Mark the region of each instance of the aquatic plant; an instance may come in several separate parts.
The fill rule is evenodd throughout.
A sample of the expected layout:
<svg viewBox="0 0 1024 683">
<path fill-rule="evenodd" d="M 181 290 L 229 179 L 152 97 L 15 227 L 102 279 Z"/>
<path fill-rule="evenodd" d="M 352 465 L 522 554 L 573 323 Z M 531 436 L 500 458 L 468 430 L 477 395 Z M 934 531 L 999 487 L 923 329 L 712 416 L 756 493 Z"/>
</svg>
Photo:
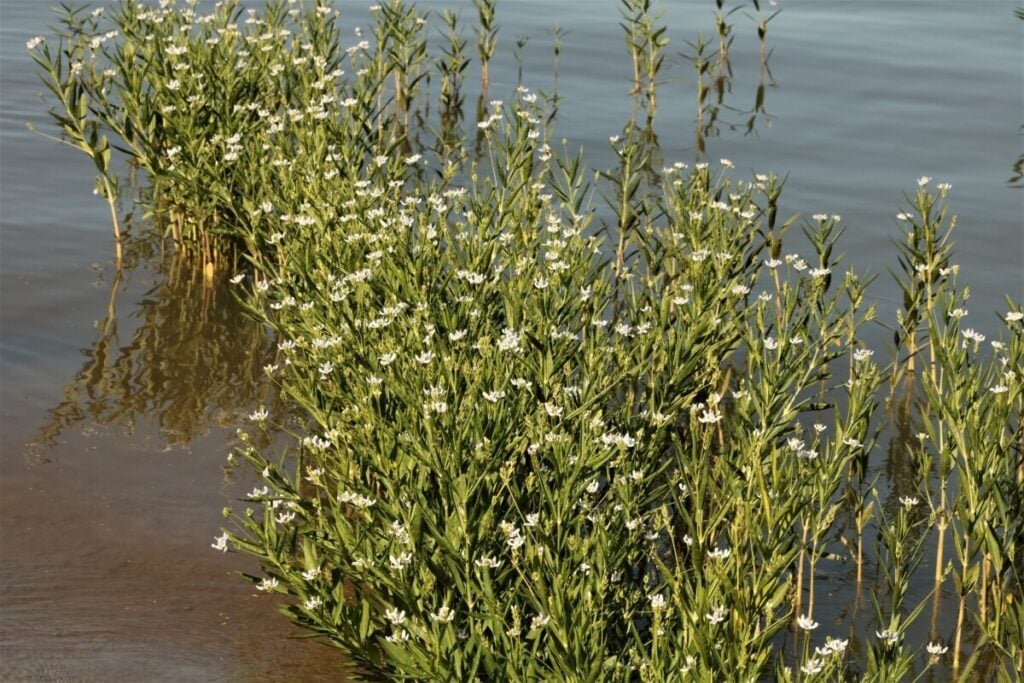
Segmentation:
<svg viewBox="0 0 1024 683">
<path fill-rule="evenodd" d="M 664 50 L 668 45 L 667 26 L 657 24 L 661 19 L 661 13 L 654 10 L 654 0 L 620 0 L 621 5 L 620 10 L 623 20 L 622 27 L 625 33 L 627 49 L 631 58 L 633 70 L 633 87 L 631 91 L 637 102 L 643 94 L 649 124 L 653 121 L 657 107 L 657 100 L 656 96 L 659 74 L 664 64 Z"/>
<path fill-rule="evenodd" d="M 195 3 L 121 4 L 69 29 L 59 54 L 31 44 L 58 97 L 55 112 L 71 142 L 92 156 L 115 137 L 148 183 L 138 198 L 181 250 L 198 258 L 205 273 L 227 273 L 251 315 L 274 330 L 280 357 L 266 369 L 305 425 L 287 452 L 276 452 L 258 437 L 276 426 L 269 410 L 256 410 L 237 456 L 250 462 L 262 481 L 228 517 L 230 529 L 213 542 L 218 550 L 238 549 L 259 559 L 256 588 L 278 595 L 289 618 L 348 654 L 338 661 L 380 678 L 447 680 L 667 680 L 863 678 L 887 680 L 946 664 L 963 678 L 987 656 L 1008 679 L 1021 662 L 1021 523 L 1011 512 L 1021 503 L 1024 315 L 1014 302 L 1003 315 L 1007 338 L 982 351 L 985 334 L 961 326 L 967 293 L 958 283 L 945 204 L 951 189 L 922 178 L 903 216 L 897 279 L 906 295 L 895 318 L 893 361 L 881 366 L 867 340 L 881 315 L 867 293 L 872 276 L 847 268 L 837 254 L 843 219 L 831 214 L 784 220 L 778 213 L 783 181 L 770 174 L 736 177 L 733 163 L 662 163 L 653 123 L 665 36 L 650 3 L 626 3 L 629 55 L 649 108 L 646 128 L 631 120 L 610 141 L 614 167 L 595 173 L 569 143 L 552 146 L 553 100 L 520 86 L 509 100 L 482 98 L 469 134 L 460 130 L 463 77 L 469 63 L 455 14 L 441 15 L 446 37 L 436 53 L 426 38 L 429 20 L 413 4 L 392 0 L 373 11 L 373 25 L 346 47 L 333 7 L 272 0 L 259 11 L 226 1 L 204 15 Z M 698 78 L 698 141 L 729 87 L 730 16 L 718 2 L 717 50 L 698 39 L 692 58 Z M 926 603 L 907 604 L 933 531 L 937 542 L 933 600 L 952 582 L 956 623 L 922 640 L 914 624 Z M 886 492 L 869 471 L 871 453 L 892 420 L 906 428 L 919 423 L 923 439 L 893 438 L 894 457 L 912 468 L 914 489 Z M 851 582 L 874 614 L 822 626 L 822 582 Z M 496 1 L 478 0 L 478 51 L 484 93 L 496 47 Z M 428 115 L 430 77 L 439 85 L 440 119 Z M 952 569 L 940 571 L 947 531 L 952 540 Z M 887 383 L 894 412 L 881 410 Z"/>
<path fill-rule="evenodd" d="M 477 10 L 479 23 L 476 29 L 478 51 L 481 67 L 481 90 L 485 98 L 490 84 L 490 62 L 496 52 L 498 27 L 496 23 L 496 16 L 497 0 L 473 0 L 473 4 Z"/>
<path fill-rule="evenodd" d="M 97 99 L 101 107 L 111 79 L 116 73 L 108 69 L 99 69 L 95 61 L 88 58 L 90 54 L 118 36 L 117 29 L 100 34 L 98 30 L 102 7 L 87 14 L 84 8 L 69 7 L 61 19 L 56 46 L 51 47 L 42 36 L 31 38 L 26 45 L 34 62 L 40 67 L 39 72 L 42 82 L 57 99 L 60 106 L 50 111 L 63 136 L 55 139 L 84 153 L 93 161 L 97 171 L 96 183 L 94 192 L 105 200 L 109 207 L 114 237 L 116 265 L 120 268 L 123 258 L 122 229 L 116 204 L 118 197 L 118 178 L 111 165 L 111 144 L 106 134 L 102 132 L 100 122 L 90 117 L 90 110 L 97 105 Z"/>
</svg>

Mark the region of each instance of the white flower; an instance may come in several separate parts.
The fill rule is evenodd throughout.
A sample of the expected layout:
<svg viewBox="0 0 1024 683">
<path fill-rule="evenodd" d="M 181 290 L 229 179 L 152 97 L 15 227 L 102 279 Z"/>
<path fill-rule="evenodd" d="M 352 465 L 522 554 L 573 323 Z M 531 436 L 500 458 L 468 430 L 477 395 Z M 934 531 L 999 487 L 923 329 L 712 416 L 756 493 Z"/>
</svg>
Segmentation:
<svg viewBox="0 0 1024 683">
<path fill-rule="evenodd" d="M 609 431 L 601 435 L 601 442 L 606 446 L 610 446 L 615 445 L 627 448 L 632 448 L 635 446 L 636 442 L 635 438 L 625 433 L 617 433 Z"/>
<path fill-rule="evenodd" d="M 827 276 L 830 272 L 830 268 L 816 268 L 810 270 L 809 273 L 812 277 L 817 278 Z"/>
<path fill-rule="evenodd" d="M 520 534 L 518 530 L 514 533 L 509 535 L 507 539 L 507 544 L 510 550 L 515 550 L 519 548 L 525 544 L 525 540 Z"/>
<path fill-rule="evenodd" d="M 434 356 L 433 352 L 428 350 L 420 354 L 416 357 L 416 361 L 424 365 L 428 364 L 433 360 Z"/>
<path fill-rule="evenodd" d="M 998 394 L 1004 393 L 1009 390 L 1007 386 L 1003 385 L 997 385 L 989 389 L 991 393 Z"/>
<path fill-rule="evenodd" d="M 817 674 L 823 670 L 823 661 L 818 658 L 812 658 L 801 667 L 801 671 L 806 674 L 809 675 Z"/>
<path fill-rule="evenodd" d="M 318 577 L 320 573 L 319 569 L 314 568 L 312 569 L 306 570 L 301 573 L 302 578 L 306 581 L 313 581 Z"/>
<path fill-rule="evenodd" d="M 895 645 L 899 641 L 900 637 L 899 633 L 888 629 L 885 629 L 881 631 L 876 631 L 876 636 L 888 645 Z"/>
<path fill-rule="evenodd" d="M 225 533 L 220 536 L 214 538 L 214 543 L 210 546 L 215 549 L 222 552 L 227 552 L 228 548 L 228 535 L 229 534 Z"/>
<path fill-rule="evenodd" d="M 394 353 L 387 353 L 379 356 L 379 362 L 382 367 L 386 367 L 392 363 L 398 356 Z"/>
<path fill-rule="evenodd" d="M 655 594 L 649 598 L 652 609 L 656 611 L 665 608 L 666 602 L 664 596 L 660 594 Z"/>
<path fill-rule="evenodd" d="M 323 604 L 323 600 L 318 596 L 313 596 L 304 601 L 304 606 L 306 609 L 311 611 L 316 609 Z"/>
<path fill-rule="evenodd" d="M 498 343 L 499 350 L 504 351 L 518 351 L 520 347 L 520 335 L 514 330 L 506 328 L 502 332 L 502 336 Z"/>
<path fill-rule="evenodd" d="M 441 623 L 450 623 L 454 617 L 454 612 L 448 605 L 444 605 L 435 613 L 431 613 L 430 618 L 434 621 Z"/>
<path fill-rule="evenodd" d="M 854 351 L 853 357 L 855 361 L 862 361 L 866 360 L 872 356 L 874 352 L 872 350 L 868 349 L 861 348 Z"/>
<path fill-rule="evenodd" d="M 385 618 L 394 625 L 400 625 L 406 621 L 406 611 L 391 607 L 385 613 Z"/>
<path fill-rule="evenodd" d="M 902 221 L 910 221 L 913 219 L 913 215 L 909 213 L 902 212 L 897 214 L 897 218 Z"/>
<path fill-rule="evenodd" d="M 397 556 L 393 555 L 389 556 L 389 562 L 391 567 L 397 570 L 401 570 L 411 562 L 413 556 L 408 552 L 404 552 Z"/>
<path fill-rule="evenodd" d="M 824 647 L 835 654 L 840 654 L 845 651 L 849 644 L 849 640 L 835 639 L 831 637 L 827 637 L 826 642 Z"/>
<path fill-rule="evenodd" d="M 560 417 L 563 412 L 563 408 L 552 403 L 548 402 L 543 405 L 548 416 L 553 417 Z"/>
<path fill-rule="evenodd" d="M 492 569 L 500 567 L 502 565 L 502 561 L 490 556 L 485 556 L 475 561 L 476 566 L 481 567 L 492 568 Z"/>
<path fill-rule="evenodd" d="M 798 625 L 802 630 L 809 631 L 816 629 L 819 625 L 819 623 L 812 620 L 810 616 L 800 615 L 797 620 Z"/>
<path fill-rule="evenodd" d="M 1021 321 L 1024 317 L 1024 312 L 1018 311 L 1011 311 L 1006 314 L 1005 319 L 1006 323 Z"/>
<path fill-rule="evenodd" d="M 409 640 L 409 633 L 403 629 L 397 631 L 391 635 L 386 637 L 385 640 L 389 642 L 394 644 L 398 644 L 403 643 Z"/>
<path fill-rule="evenodd" d="M 982 334 L 977 332 L 972 328 L 968 328 L 962 332 L 962 333 L 966 340 L 974 341 L 978 343 L 984 342 L 986 337 Z"/>
<path fill-rule="evenodd" d="M 899 502 L 908 509 L 909 509 L 917 505 L 919 502 L 918 498 L 909 496 L 902 496 L 899 498 Z"/>
<path fill-rule="evenodd" d="M 531 622 L 530 630 L 536 630 L 548 624 L 550 620 L 550 615 L 539 614 L 534 616 Z"/>
<path fill-rule="evenodd" d="M 764 340 L 764 345 L 765 349 L 770 350 L 774 350 L 778 347 L 778 343 L 776 339 L 772 337 L 766 337 Z"/>
<path fill-rule="evenodd" d="M 932 655 L 936 657 L 940 656 L 948 651 L 948 646 L 944 646 L 938 642 L 933 643 L 929 643 L 926 647 L 927 652 Z"/>
<path fill-rule="evenodd" d="M 269 412 L 262 406 L 260 408 L 249 415 L 249 419 L 256 422 L 261 422 L 266 420 L 269 416 Z"/>
<path fill-rule="evenodd" d="M 726 560 L 730 555 L 732 551 L 728 548 L 716 548 L 709 552 L 709 556 L 717 560 Z"/>
<path fill-rule="evenodd" d="M 482 394 L 485 399 L 493 403 L 496 403 L 500 400 L 506 396 L 506 392 L 499 390 L 493 391 L 487 391 Z"/>
<path fill-rule="evenodd" d="M 45 42 L 44 37 L 40 36 L 35 36 L 26 42 L 26 47 L 28 50 L 32 50 Z"/>
<path fill-rule="evenodd" d="M 268 592 L 270 592 L 277 588 L 280 582 L 275 578 L 264 578 L 257 586 L 257 590 Z"/>
<path fill-rule="evenodd" d="M 923 187 L 927 185 L 933 178 L 926 176 L 921 176 L 917 181 L 918 187 Z"/>
<path fill-rule="evenodd" d="M 245 277 L 244 273 L 235 276 L 230 279 L 231 284 L 238 284 L 243 281 Z"/>
<path fill-rule="evenodd" d="M 267 486 L 261 487 L 263 488 L 254 487 L 254 489 L 248 493 L 246 497 L 252 499 L 256 499 L 268 496 L 269 494 L 269 489 Z"/>
<path fill-rule="evenodd" d="M 720 412 L 709 410 L 704 410 L 698 420 L 698 422 L 705 424 L 711 424 L 716 423 L 721 420 L 723 416 Z"/>
<path fill-rule="evenodd" d="M 727 615 L 727 611 L 724 606 L 718 606 L 710 613 L 705 615 L 707 620 L 712 624 L 715 625 L 724 621 Z"/>
</svg>

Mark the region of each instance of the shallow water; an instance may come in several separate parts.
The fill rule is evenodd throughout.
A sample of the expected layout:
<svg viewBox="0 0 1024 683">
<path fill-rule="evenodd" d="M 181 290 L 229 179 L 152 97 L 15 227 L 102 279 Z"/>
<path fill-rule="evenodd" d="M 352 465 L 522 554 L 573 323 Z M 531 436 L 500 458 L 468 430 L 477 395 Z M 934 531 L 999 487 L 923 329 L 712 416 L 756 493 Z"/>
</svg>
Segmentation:
<svg viewBox="0 0 1024 683">
<path fill-rule="evenodd" d="M 224 464 L 235 426 L 270 394 L 258 377 L 268 340 L 235 309 L 230 296 L 146 260 L 123 281 L 112 281 L 110 229 L 105 207 L 91 195 L 92 172 L 85 158 L 26 131 L 26 121 L 51 131 L 23 43 L 47 24 L 46 1 L 4 0 L 0 13 L 0 239 L 0 376 L 0 678 L 7 680 L 336 680 L 335 653 L 308 641 L 288 640 L 291 630 L 272 605 L 236 575 L 256 568 L 243 558 L 214 552 L 208 547 L 241 484 Z M 851 261 L 882 275 L 874 291 L 885 311 L 895 309 L 895 290 L 883 274 L 896 263 L 889 236 L 896 233 L 895 214 L 921 174 L 952 183 L 952 206 L 959 217 L 957 259 L 972 290 L 971 325 L 992 337 L 1003 293 L 1024 297 L 1023 192 L 1005 186 L 1021 147 L 1024 100 L 1023 23 L 1013 17 L 1014 2 L 989 2 L 981 13 L 967 3 L 786 1 L 769 28 L 770 76 L 765 78 L 765 109 L 747 136 L 742 112 L 725 113 L 720 135 L 704 140 L 709 159 L 730 158 L 738 169 L 789 173 L 783 205 L 791 211 L 840 213 L 849 227 L 843 243 Z M 593 163 L 608 164 L 607 137 L 619 132 L 629 115 L 628 65 L 618 27 L 617 2 L 507 0 L 499 5 L 501 55 L 495 64 L 491 96 L 507 97 L 516 83 L 510 47 L 517 35 L 531 35 L 525 51 L 526 85 L 546 91 L 552 87 L 551 28 L 564 26 L 558 131 L 585 147 Z M 667 15 L 673 45 L 656 124 L 666 162 L 696 160 L 692 74 L 679 56 L 700 29 L 713 36 L 712 2 L 673 3 Z M 754 28 L 737 12 L 730 106 L 751 109 L 760 77 Z M 850 621 L 849 568 L 839 567 L 818 586 L 836 602 L 820 598 L 823 632 Z M 875 465 L 879 473 L 900 472 L 896 457 L 883 454 Z M 337 3 L 365 26 L 365 7 Z M 440 8 L 458 3 L 430 0 L 423 7 Z M 923 598 L 931 584 L 916 589 L 910 600 Z M 896 491 L 901 485 L 897 474 L 886 481 Z"/>
</svg>

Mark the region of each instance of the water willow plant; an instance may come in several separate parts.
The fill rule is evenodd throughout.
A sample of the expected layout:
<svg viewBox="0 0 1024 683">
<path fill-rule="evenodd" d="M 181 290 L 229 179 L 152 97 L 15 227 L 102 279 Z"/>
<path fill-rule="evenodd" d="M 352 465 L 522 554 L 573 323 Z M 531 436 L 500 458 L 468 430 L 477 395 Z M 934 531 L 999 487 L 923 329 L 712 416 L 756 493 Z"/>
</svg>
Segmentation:
<svg viewBox="0 0 1024 683">
<path fill-rule="evenodd" d="M 458 29 L 459 15 L 450 9 L 441 14 L 445 29 L 444 35 L 446 44 L 442 49 L 442 55 L 437 61 L 441 82 L 439 87 L 440 131 L 438 138 L 440 159 L 445 163 L 449 154 L 457 150 L 462 137 L 459 125 L 463 115 L 464 100 L 463 87 L 465 72 L 471 62 L 465 55 L 467 42 Z"/>
<path fill-rule="evenodd" d="M 127 154 L 129 164 L 142 170 L 152 187 L 140 199 L 158 216 L 176 247 L 196 255 L 211 268 L 222 269 L 242 254 L 261 254 L 268 235 L 251 235 L 252 201 L 258 205 L 267 172 L 263 163 L 270 150 L 304 147 L 307 138 L 334 145 L 338 170 L 400 147 L 413 155 L 408 118 L 424 101 L 422 84 L 428 67 L 424 18 L 408 3 L 392 0 L 377 11 L 372 43 L 359 37 L 351 46 L 341 42 L 337 12 L 328 3 L 300 4 L 290 0 L 270 0 L 260 9 L 244 9 L 237 0 L 216 3 L 209 13 L 201 13 L 197 2 L 162 2 L 158 8 L 125 0 L 104 11 L 102 7 L 88 14 L 73 8 L 64 9 L 59 47 L 52 50 L 40 37 L 28 45 L 57 101 L 53 111 L 69 143 L 91 155 L 100 171 L 99 190 L 110 203 L 116 232 L 118 226 L 114 203 L 118 189 L 109 158 L 112 145 Z"/>
<path fill-rule="evenodd" d="M 956 512 L 948 524 L 954 540 L 954 578 L 959 600 L 953 662 L 954 672 L 960 667 L 965 616 L 969 598 L 977 599 L 977 616 L 983 629 L 1020 670 L 1021 659 L 1020 606 L 1013 606 L 1023 581 L 1020 572 L 1022 527 L 1020 517 L 1011 507 L 1020 503 L 1022 481 L 1021 448 L 1024 430 L 1013 392 L 1019 390 L 1019 374 L 1024 365 L 1019 331 L 1009 345 L 997 341 L 993 344 L 1001 358 L 987 361 L 975 357 L 985 337 L 972 329 L 959 327 L 967 292 L 952 289 L 941 301 L 930 328 L 932 346 L 936 349 L 938 372 L 924 376 L 923 385 L 931 419 L 926 423 L 927 435 L 937 446 L 940 490 L 940 505 L 944 505 L 951 460 L 956 472 L 957 495 L 953 504 Z M 1011 311 L 1006 322 L 1019 327 L 1020 312 Z"/>
<path fill-rule="evenodd" d="M 857 341 L 858 278 L 840 292 L 830 292 L 832 234 L 838 219 L 821 218 L 809 233 L 820 263 L 814 270 L 796 253 L 780 257 L 781 236 L 768 225 L 779 183 L 771 178 L 730 184 L 702 164 L 689 174 L 682 163 L 665 171 L 661 207 L 628 231 L 619 259 L 608 260 L 590 225 L 589 192 L 579 157 L 556 158 L 538 134 L 533 94 L 525 94 L 483 128 L 490 164 L 467 173 L 467 188 L 441 181 L 410 186 L 408 159 L 381 160 L 353 179 L 311 189 L 300 183 L 268 195 L 276 214 L 316 216 L 277 240 L 251 281 L 254 310 L 277 328 L 285 358 L 280 377 L 284 391 L 311 415 L 310 435 L 282 462 L 252 447 L 242 453 L 264 473 L 265 486 L 254 490 L 235 534 L 221 540 L 260 557 L 266 572 L 258 587 L 292 596 L 287 609 L 292 618 L 349 652 L 355 665 L 396 678 L 533 680 L 538 679 L 675 680 L 683 670 L 696 680 L 711 680 L 725 672 L 748 681 L 773 669 L 788 677 L 775 644 L 796 615 L 807 632 L 814 616 L 802 613 L 794 576 L 817 562 L 831 529 L 839 481 L 869 437 L 870 407 L 882 374 Z M 822 672 L 846 668 L 845 642 L 834 637 L 811 651 L 809 635 L 797 664 L 803 677 Z M 805 443 L 803 422 L 811 412 L 834 417 Z M 637 169 L 624 165 L 618 185 L 629 187 Z M 837 367 L 848 373 L 841 384 L 827 382 Z"/>
<path fill-rule="evenodd" d="M 490 62 L 493 58 L 497 47 L 497 35 L 499 28 L 496 23 L 497 0 L 472 0 L 477 11 L 479 23 L 476 29 L 477 39 L 477 45 L 481 66 L 481 98 L 485 100 L 490 84 Z"/>
<path fill-rule="evenodd" d="M 958 328 L 965 295 L 951 277 L 940 199 L 922 178 L 903 264 L 908 292 L 897 345 L 931 349 L 920 400 L 908 400 L 928 435 L 912 455 L 924 473 L 936 463 L 938 494 L 916 482 L 934 506 L 925 523 L 953 536 L 954 572 L 936 574 L 937 591 L 952 576 L 960 626 L 927 646 L 909 642 L 910 615 L 896 594 L 916 566 L 900 553 L 917 539 L 887 531 L 874 554 L 863 543 L 873 519 L 868 455 L 884 418 L 875 411 L 878 385 L 906 373 L 907 355 L 879 368 L 862 338 L 868 277 L 846 271 L 834 253 L 840 218 L 816 215 L 805 231 L 807 257 L 782 244 L 791 223 L 778 218 L 779 178 L 728 179 L 727 169 L 677 163 L 658 172 L 656 136 L 630 123 L 614 144 L 619 164 L 592 187 L 583 157 L 552 150 L 543 99 L 523 88 L 508 106 L 495 99 L 476 127 L 482 154 L 470 161 L 458 130 L 432 163 L 416 112 L 425 97 L 423 27 L 413 5 L 395 0 L 378 11 L 370 40 L 344 47 L 333 8 L 280 1 L 251 12 L 230 1 L 205 14 L 169 1 L 156 8 L 125 2 L 69 38 L 93 61 L 67 70 L 41 50 L 63 88 L 88 95 L 86 126 L 117 138 L 154 185 L 143 200 L 163 219 L 173 240 L 208 263 L 239 259 L 238 283 L 254 315 L 275 328 L 282 358 L 271 369 L 288 401 L 308 416 L 308 429 L 290 454 L 273 455 L 249 438 L 242 452 L 264 477 L 217 546 L 239 548 L 261 559 L 260 588 L 287 596 L 290 617 L 350 653 L 349 661 L 370 673 L 405 679 L 622 680 L 812 679 L 855 672 L 879 679 L 892 671 L 926 670 L 951 642 L 954 668 L 964 677 L 985 652 L 995 652 L 1008 677 L 1021 658 L 1020 522 L 1011 512 L 1021 505 L 1022 312 L 1014 305 L 1006 317 L 1011 336 L 993 361 L 979 357 L 980 333 Z M 818 568 L 836 563 L 835 545 L 844 516 L 854 517 L 859 585 L 862 564 L 884 566 L 886 583 L 867 586 L 880 609 L 866 660 L 846 646 L 850 633 L 816 634 L 821 607 Z M 454 37 L 445 58 L 454 98 L 464 65 Z M 895 659 L 886 647 L 897 625 L 905 637 Z M 992 643 L 979 645 L 966 631 L 970 617 Z M 608 197 L 612 215 L 603 221 L 591 205 Z M 269 428 L 266 411 L 255 412 L 258 429 Z"/>
<path fill-rule="evenodd" d="M 64 135 L 59 141 L 84 153 L 92 160 L 97 170 L 95 193 L 106 200 L 109 207 L 114 235 L 116 268 L 120 269 L 123 259 L 122 228 L 116 204 L 118 197 L 118 179 L 111 167 L 111 146 L 98 121 L 90 118 L 90 108 L 94 106 L 97 95 L 102 103 L 112 72 L 98 69 L 95 63 L 87 59 L 87 55 L 118 36 L 118 31 L 98 32 L 99 18 L 102 14 L 102 7 L 87 14 L 84 8 L 69 8 L 61 19 L 61 28 L 57 31 L 58 44 L 53 50 L 41 36 L 29 40 L 26 45 L 40 70 L 41 79 L 47 88 L 57 99 L 60 106 L 50 112 Z"/>
<path fill-rule="evenodd" d="M 375 7 L 380 16 L 375 26 L 375 38 L 378 49 L 375 63 L 378 69 L 378 79 L 389 71 L 394 81 L 393 92 L 394 104 L 404 127 L 408 128 L 410 103 L 416 99 L 416 91 L 421 81 L 427 74 L 424 66 L 427 61 L 426 28 L 426 17 L 417 12 L 413 5 L 396 0 L 391 0 Z M 379 102 L 378 108 L 383 108 Z"/>
<path fill-rule="evenodd" d="M 365 179 L 352 207 L 366 231 L 354 240 L 315 240 L 330 270 L 296 281 L 286 259 L 308 260 L 307 244 L 280 242 L 285 274 L 266 294 L 284 320 L 289 374 L 304 384 L 292 387 L 315 418 L 321 435 L 307 441 L 298 471 L 273 466 L 254 450 L 246 453 L 267 473 L 271 488 L 255 495 L 264 512 L 242 519 L 252 537 L 238 544 L 265 557 L 274 568 L 262 587 L 282 589 L 308 579 L 297 617 L 352 652 L 358 663 L 400 675 L 434 678 L 628 677 L 634 665 L 660 671 L 684 665 L 680 651 L 722 659 L 704 664 L 710 673 L 726 662 L 748 661 L 752 673 L 766 664 L 771 637 L 785 624 L 782 577 L 790 556 L 784 524 L 774 541 L 723 514 L 715 489 L 740 503 L 747 517 L 759 510 L 722 475 L 745 452 L 732 448 L 717 466 L 693 455 L 719 441 L 721 359 L 739 344 L 739 320 L 720 321 L 725 335 L 684 301 L 687 291 L 726 317 L 739 290 L 718 288 L 723 279 L 741 289 L 758 263 L 753 233 L 737 231 L 708 258 L 675 235 L 658 250 L 677 265 L 658 293 L 627 282 L 622 315 L 610 319 L 612 284 L 595 240 L 584 236 L 587 218 L 576 211 L 583 182 L 578 160 L 566 159 L 534 175 L 529 117 L 515 116 L 509 132 L 487 132 L 497 174 L 463 194 L 453 190 L 408 196 L 383 175 Z M 734 652 L 715 653 L 720 601 L 736 604 Z M 732 581 L 744 575 L 728 548 L 756 543 L 766 565 L 736 586 Z M 320 522 L 339 533 L 337 549 L 322 547 L 305 533 Z M 706 169 L 682 193 L 710 202 Z M 651 619 L 686 644 L 685 651 L 651 637 Z M 669 331 L 680 317 L 691 322 L 667 343 L 655 343 L 658 330 Z M 685 218 L 692 236 L 726 231 Z M 331 305 L 323 306 L 303 288 L 310 283 Z M 705 568 L 720 568 L 721 578 L 706 584 Z M 561 204 L 540 197 L 547 181 Z M 764 607 L 777 613 L 761 624 Z M 709 219 L 732 222 L 724 212 Z"/>
<path fill-rule="evenodd" d="M 632 63 L 634 104 L 637 109 L 641 93 L 644 97 L 648 123 L 653 121 L 657 107 L 656 93 L 658 82 L 658 75 L 664 65 L 664 51 L 669 43 L 666 25 L 656 25 L 661 19 L 661 13 L 655 11 L 654 0 L 620 0 L 620 10 L 623 20 L 621 24 L 625 34 L 626 44 Z"/>
</svg>

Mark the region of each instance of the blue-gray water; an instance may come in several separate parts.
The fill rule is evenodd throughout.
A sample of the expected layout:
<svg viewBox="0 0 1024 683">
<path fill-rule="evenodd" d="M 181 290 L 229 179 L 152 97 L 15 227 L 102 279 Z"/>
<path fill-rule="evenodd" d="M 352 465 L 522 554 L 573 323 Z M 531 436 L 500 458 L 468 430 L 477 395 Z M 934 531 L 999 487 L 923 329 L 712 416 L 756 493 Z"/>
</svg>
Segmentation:
<svg viewBox="0 0 1024 683">
<path fill-rule="evenodd" d="M 26 131 L 26 122 L 53 133 L 24 43 L 49 23 L 46 0 L 5 0 L 0 8 L 0 315 L 0 679 L 13 680 L 318 680 L 328 676 L 330 662 L 316 646 L 284 640 L 289 631 L 268 600 L 257 600 L 232 572 L 252 566 L 208 548 L 234 487 L 221 468 L 236 419 L 253 408 L 260 389 L 246 373 L 218 375 L 199 360 L 240 321 L 228 302 L 199 288 L 167 288 L 165 273 L 135 272 L 126 283 L 112 283 L 111 234 L 105 206 L 91 194 L 92 171 L 83 156 Z M 1014 2 L 783 0 L 768 32 L 770 78 L 766 76 L 765 111 L 749 135 L 725 125 L 746 120 L 740 113 L 724 113 L 720 136 L 706 138 L 707 158 L 733 160 L 738 170 L 789 174 L 783 205 L 788 212 L 841 214 L 848 228 L 843 243 L 850 262 L 881 275 L 874 292 L 887 319 L 897 304 L 886 270 L 895 265 L 896 214 L 922 174 L 952 185 L 951 202 L 958 219 L 956 260 L 971 288 L 970 325 L 992 336 L 1004 294 L 1024 298 L 1024 193 L 1005 184 L 1022 149 L 1024 114 L 1024 23 L 1013 16 Z M 524 54 L 526 86 L 550 91 L 553 65 L 551 28 L 565 28 L 560 68 L 558 134 L 585 148 L 592 163 L 608 163 L 607 137 L 619 133 L 630 112 L 629 68 L 615 0 L 504 0 L 499 3 L 499 54 L 490 95 L 507 98 L 514 84 L 513 40 L 529 34 Z M 700 31 L 713 38 L 713 1 L 664 3 L 671 42 L 656 125 L 665 161 L 695 161 L 693 71 L 679 55 Z M 736 38 L 731 53 L 734 77 L 727 103 L 739 111 L 752 108 L 759 79 L 757 34 L 741 10 L 732 16 Z M 223 363 L 242 364 L 256 346 L 220 349 Z M 339 1 L 342 11 L 365 25 L 366 6 Z M 420 5 L 434 10 L 459 3 L 431 0 Z M 205 376 L 222 383 L 209 391 L 201 387 Z M 166 356 L 146 352 L 165 345 Z M 209 348 L 189 345 L 206 337 Z"/>
</svg>

